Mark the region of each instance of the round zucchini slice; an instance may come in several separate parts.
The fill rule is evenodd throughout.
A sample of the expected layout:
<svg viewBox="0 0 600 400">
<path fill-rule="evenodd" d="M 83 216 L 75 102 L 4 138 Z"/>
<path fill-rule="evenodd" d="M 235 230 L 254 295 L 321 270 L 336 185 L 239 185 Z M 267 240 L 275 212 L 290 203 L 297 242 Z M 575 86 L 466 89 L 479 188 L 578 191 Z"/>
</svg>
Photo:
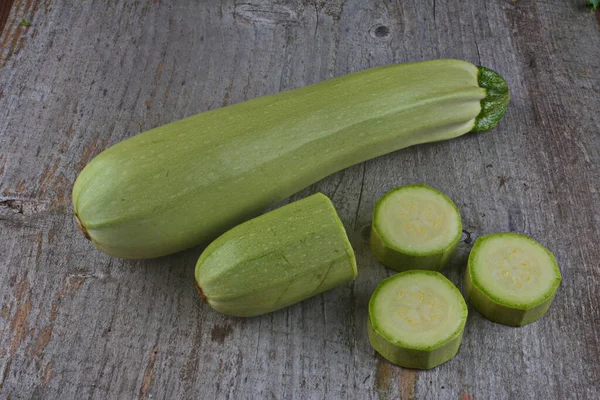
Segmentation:
<svg viewBox="0 0 600 400">
<path fill-rule="evenodd" d="M 481 314 L 491 321 L 512 326 L 522 326 L 537 320 L 545 314 L 552 303 L 562 278 L 556 259 L 550 251 L 533 239 L 525 235 L 513 233 L 496 233 L 478 237 L 469 256 L 465 284 L 467 299 Z"/>
<path fill-rule="evenodd" d="M 459 290 L 446 278 L 436 271 L 412 270 L 397 274 L 384 280 L 378 285 L 369 302 L 368 334 L 372 347 L 387 360 L 402 367 L 420 369 L 431 369 L 453 358 L 459 349 L 468 313 L 466 304 Z"/>
<path fill-rule="evenodd" d="M 449 197 L 435 189 L 425 184 L 409 184 L 392 189 L 379 199 L 375 206 L 371 229 L 370 246 L 372 252 L 381 263 L 390 268 L 399 271 L 419 269 L 439 271 L 446 265 L 455 252 L 462 233 L 462 224 L 459 210 Z"/>
</svg>

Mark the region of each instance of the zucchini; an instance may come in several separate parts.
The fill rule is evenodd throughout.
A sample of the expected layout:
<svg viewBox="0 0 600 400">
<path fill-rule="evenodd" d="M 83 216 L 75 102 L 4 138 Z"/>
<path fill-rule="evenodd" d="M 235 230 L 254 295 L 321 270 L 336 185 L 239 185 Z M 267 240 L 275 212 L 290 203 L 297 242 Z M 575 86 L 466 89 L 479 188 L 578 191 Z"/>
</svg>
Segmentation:
<svg viewBox="0 0 600 400">
<path fill-rule="evenodd" d="M 548 310 L 553 301 L 562 277 L 556 259 L 550 251 L 533 239 L 525 235 L 513 233 L 496 233 L 478 237 L 469 256 L 465 281 L 467 298 L 474 308 L 491 321 L 511 326 L 521 326 L 535 321 L 543 316 Z"/>
<path fill-rule="evenodd" d="M 507 84 L 497 73 L 461 60 L 441 59 L 431 61 L 376 67 L 301 88 L 258 98 L 231 106 L 203 113 L 153 129 L 110 147 L 93 159 L 82 171 L 75 182 L 72 196 L 75 215 L 82 230 L 97 248 L 111 255 L 126 258 L 147 258 L 165 255 L 207 242 L 236 225 L 258 214 L 269 206 L 339 170 L 386 153 L 417 144 L 454 138 L 470 131 L 481 131 L 492 128 L 502 117 L 509 98 Z"/>
<path fill-rule="evenodd" d="M 377 201 L 373 215 L 370 242 L 371 251 L 380 262 L 390 268 L 400 271 L 413 269 L 440 270 L 447 264 L 455 252 L 462 234 L 462 224 L 459 210 L 450 198 L 430 186 L 422 184 L 411 184 L 398 187 L 389 191 Z"/>
<path fill-rule="evenodd" d="M 468 312 L 465 301 L 456 286 L 441 274 L 434 271 L 412 270 L 400 273 L 384 280 L 380 283 L 373 294 L 369 303 L 368 335 L 372 347 L 387 360 L 402 367 L 421 369 L 431 369 L 453 358 L 457 353 L 460 346 Z"/>
<path fill-rule="evenodd" d="M 343 226 L 331 202 L 325 195 L 318 193 L 304 199 L 287 205 L 239 225 L 222 235 L 207 247 L 198 260 L 195 271 L 196 285 L 201 296 L 213 309 L 229 315 L 247 317 L 272 312 L 353 280 L 357 273 L 355 257 Z"/>
</svg>

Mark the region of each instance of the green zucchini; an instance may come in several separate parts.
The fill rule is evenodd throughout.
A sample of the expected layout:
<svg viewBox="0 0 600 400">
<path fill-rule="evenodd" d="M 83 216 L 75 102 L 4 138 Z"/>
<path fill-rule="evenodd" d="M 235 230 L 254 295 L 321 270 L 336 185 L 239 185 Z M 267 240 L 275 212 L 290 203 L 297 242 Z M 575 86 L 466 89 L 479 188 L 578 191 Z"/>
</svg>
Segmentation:
<svg viewBox="0 0 600 400">
<path fill-rule="evenodd" d="M 369 303 L 368 335 L 372 347 L 385 358 L 394 364 L 409 368 L 424 369 L 431 369 L 453 358 L 457 353 L 460 346 L 468 312 L 466 304 L 459 290 L 446 278 L 436 271 L 411 270 L 394 275 L 380 283 L 373 294 Z"/>
<path fill-rule="evenodd" d="M 153 129 L 112 146 L 93 159 L 78 176 L 73 189 L 74 213 L 82 230 L 97 248 L 111 255 L 127 258 L 149 258 L 176 252 L 208 241 L 236 225 L 258 214 L 269 206 L 339 170 L 386 153 L 417 144 L 454 138 L 468 132 L 490 129 L 501 120 L 509 98 L 507 84 L 497 73 L 461 60 L 440 59 L 431 61 L 376 67 L 301 88 L 259 98 L 203 113 Z"/>
<path fill-rule="evenodd" d="M 211 243 L 201 255 L 197 263 L 195 272 L 196 284 L 201 296 L 215 310 L 229 315 L 247 317 L 272 312 L 353 280 L 357 273 L 355 257 L 343 226 L 331 202 L 325 195 L 318 193 L 307 198 L 287 205 L 234 227 Z"/>
<path fill-rule="evenodd" d="M 462 224 L 459 210 L 450 198 L 430 186 L 422 184 L 411 184 L 398 187 L 389 191 L 377 201 L 373 215 L 370 242 L 371 251 L 380 262 L 390 268 L 400 271 L 413 269 L 440 270 L 446 265 L 454 254 L 462 234 Z"/>
<path fill-rule="evenodd" d="M 551 252 L 536 241 L 522 234 L 510 233 L 496 233 L 478 237 L 469 256 L 465 281 L 467 299 L 477 311 L 491 321 L 511 326 L 521 326 L 535 321 L 543 316 L 548 310 L 554 299 L 558 287 L 562 279 L 561 273 L 555 258 Z"/>
</svg>

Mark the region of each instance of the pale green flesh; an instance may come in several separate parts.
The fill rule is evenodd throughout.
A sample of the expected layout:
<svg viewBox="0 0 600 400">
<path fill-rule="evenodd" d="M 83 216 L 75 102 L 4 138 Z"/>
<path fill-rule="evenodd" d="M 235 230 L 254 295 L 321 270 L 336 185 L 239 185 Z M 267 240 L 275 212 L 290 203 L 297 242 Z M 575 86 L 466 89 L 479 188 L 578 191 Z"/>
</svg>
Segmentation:
<svg viewBox="0 0 600 400">
<path fill-rule="evenodd" d="M 460 215 L 453 204 L 448 201 L 441 193 L 426 186 L 416 186 L 410 185 L 394 191 L 384 198 L 378 208 L 374 219 L 374 223 L 379 233 L 390 245 L 405 251 L 417 253 L 426 253 L 450 246 L 457 236 L 461 234 L 461 224 Z"/>
<path fill-rule="evenodd" d="M 478 238 L 469 257 L 465 286 L 468 298 L 475 308 L 492 321 L 515 326 L 520 326 L 534 321 L 542 317 L 551 305 L 557 289 L 562 279 L 559 268 L 553 255 L 546 248 L 527 236 L 513 233 L 496 233 Z"/>
<path fill-rule="evenodd" d="M 409 273 L 391 281 L 382 287 L 372 299 L 370 304 L 371 318 L 375 321 L 379 332 L 395 343 L 409 348 L 426 349 L 434 348 L 454 337 L 462 328 L 467 310 L 461 295 L 451 283 L 437 275 L 424 271 L 420 273 Z"/>
<path fill-rule="evenodd" d="M 205 242 L 263 210 L 270 205 L 337 171 L 368 159 L 416 144 L 453 138 L 469 132 L 481 110 L 481 102 L 487 91 L 478 86 L 478 68 L 472 64 L 457 60 L 436 60 L 374 68 L 294 90 L 260 98 L 204 113 L 157 128 L 117 144 L 94 158 L 78 177 L 73 190 L 74 210 L 95 246 L 112 255 L 129 258 L 144 258 L 164 255 Z"/>
<path fill-rule="evenodd" d="M 468 312 L 465 302 L 457 288 L 441 274 L 431 271 L 408 271 L 393 276 L 380 283 L 369 303 L 369 335 L 372 346 L 387 359 L 399 365 L 414 368 L 431 368 L 451 359 L 457 353 Z"/>
<path fill-rule="evenodd" d="M 374 212 L 370 245 L 373 253 L 379 261 L 390 268 L 400 271 L 414 269 L 420 269 L 439 270 L 448 262 L 454 253 L 461 237 L 462 225 L 460 213 L 452 201 L 442 193 L 427 185 L 418 184 L 416 185 L 405 185 L 391 190 L 378 200 Z"/>
<path fill-rule="evenodd" d="M 557 278 L 554 261 L 546 250 L 532 241 L 516 237 L 509 236 L 490 239 L 482 243 L 473 259 L 472 279 L 492 297 L 516 306 L 523 306 L 534 305 L 547 298 L 549 293 L 554 291 Z"/>
<path fill-rule="evenodd" d="M 357 273 L 354 254 L 342 225 L 329 199 L 320 193 L 287 205 L 235 227 L 211 243 L 202 254 L 196 266 L 195 279 L 207 301 L 215 310 L 234 316 L 252 316 L 274 311 L 353 280 Z"/>
</svg>

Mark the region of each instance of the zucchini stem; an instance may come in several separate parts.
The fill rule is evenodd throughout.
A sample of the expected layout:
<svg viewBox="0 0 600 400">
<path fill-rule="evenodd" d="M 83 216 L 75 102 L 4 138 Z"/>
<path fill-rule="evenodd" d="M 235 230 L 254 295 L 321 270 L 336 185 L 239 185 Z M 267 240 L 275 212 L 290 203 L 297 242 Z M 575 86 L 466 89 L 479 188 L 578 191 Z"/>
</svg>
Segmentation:
<svg viewBox="0 0 600 400">
<path fill-rule="evenodd" d="M 510 97 L 508 85 L 501 75 L 494 71 L 485 67 L 478 66 L 478 86 L 486 90 L 486 95 L 481 101 L 481 113 L 476 117 L 473 132 L 480 132 L 489 130 L 498 124 L 506 111 Z"/>
</svg>

